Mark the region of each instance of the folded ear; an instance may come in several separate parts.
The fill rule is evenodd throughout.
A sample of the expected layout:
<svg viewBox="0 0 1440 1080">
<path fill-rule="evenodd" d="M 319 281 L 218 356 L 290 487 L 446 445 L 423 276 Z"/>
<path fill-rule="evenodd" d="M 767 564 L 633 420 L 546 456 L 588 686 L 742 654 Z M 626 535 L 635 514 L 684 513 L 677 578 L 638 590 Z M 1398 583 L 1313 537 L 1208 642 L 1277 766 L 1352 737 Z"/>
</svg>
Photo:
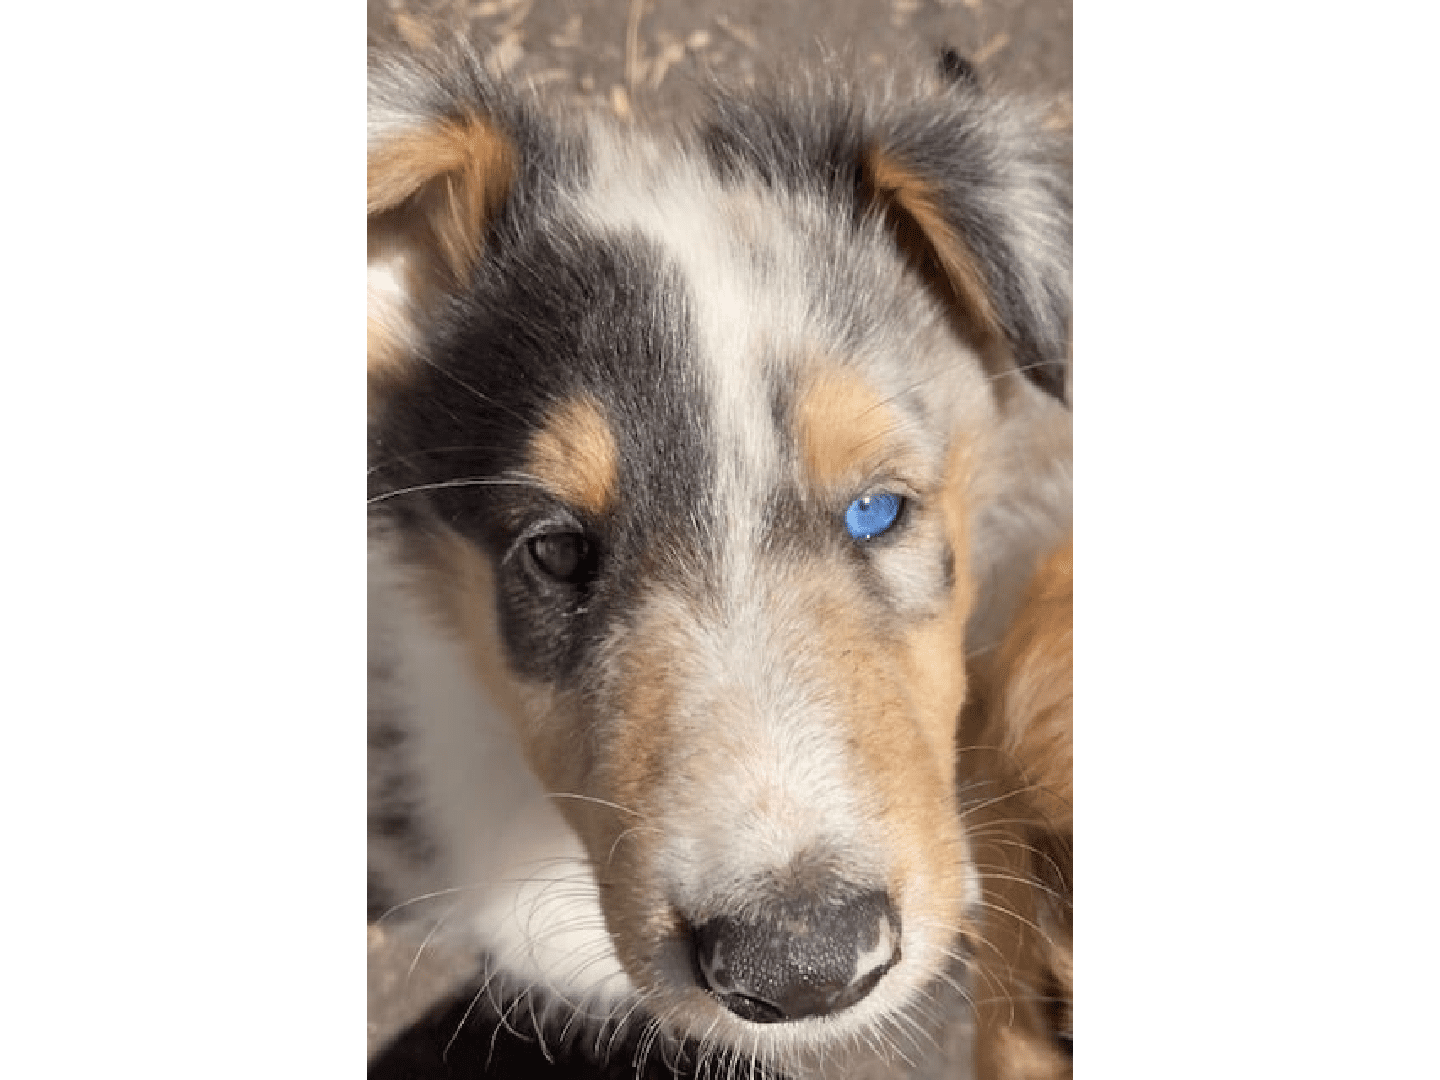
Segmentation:
<svg viewBox="0 0 1440 1080">
<path fill-rule="evenodd" d="M 853 200 L 858 216 L 882 215 L 903 253 L 950 310 L 957 329 L 977 350 L 992 373 L 1021 371 L 1046 391 L 1064 400 L 1069 339 L 1071 242 L 1069 189 L 1062 163 L 1063 149 L 1022 103 L 985 92 L 975 79 L 938 73 L 907 91 L 893 91 L 877 100 L 857 96 L 843 78 L 822 79 L 759 101 L 717 104 L 718 118 L 707 135 L 707 145 L 721 169 L 750 168 L 769 182 L 821 188 L 835 198 Z"/>
<path fill-rule="evenodd" d="M 372 377 L 401 363 L 416 344 L 417 326 L 443 293 L 462 287 L 482 253 L 487 232 L 508 199 L 516 177 L 518 156 L 515 142 L 498 121 L 497 92 L 475 58 L 461 55 L 429 64 L 417 57 L 372 57 L 369 74 L 367 180 L 368 314 L 367 368 Z"/>
<path fill-rule="evenodd" d="M 964 167 L 962 157 L 946 160 L 944 144 L 924 144 L 882 132 L 869 141 L 862 154 L 862 193 L 887 219 L 902 251 L 946 304 L 959 330 L 976 348 L 992 372 L 1016 367 L 1047 392 L 1064 400 L 1070 306 L 1068 211 L 1040 176 L 999 176 L 977 183 L 974 167 Z"/>
</svg>

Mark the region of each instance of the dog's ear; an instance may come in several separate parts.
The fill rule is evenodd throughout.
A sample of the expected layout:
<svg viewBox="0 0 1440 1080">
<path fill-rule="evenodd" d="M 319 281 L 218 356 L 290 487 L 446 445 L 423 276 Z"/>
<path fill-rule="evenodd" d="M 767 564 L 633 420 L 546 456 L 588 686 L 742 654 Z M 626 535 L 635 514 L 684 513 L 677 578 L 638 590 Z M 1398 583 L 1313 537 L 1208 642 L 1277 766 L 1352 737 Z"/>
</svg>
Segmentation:
<svg viewBox="0 0 1440 1080">
<path fill-rule="evenodd" d="M 747 171 L 768 183 L 823 190 L 833 198 L 852 201 L 858 217 L 883 216 L 903 253 L 945 303 L 959 333 L 973 345 L 993 374 L 1019 370 L 1047 392 L 1065 400 L 1070 310 L 1070 201 L 1061 145 L 1046 132 L 1023 104 L 986 93 L 966 65 L 942 62 L 915 90 L 872 97 L 857 95 L 842 77 L 826 78 L 761 99 L 717 102 L 718 118 L 707 133 L 707 147 L 721 172 Z"/>
<path fill-rule="evenodd" d="M 1029 127 L 1003 102 L 989 102 L 973 76 L 950 79 L 928 110 L 923 99 L 877 125 L 860 148 L 861 202 L 884 215 L 902 251 L 946 304 L 961 334 L 971 341 L 992 373 L 1015 367 L 1045 391 L 1065 401 L 1069 334 L 1071 245 L 1069 194 L 1051 148 L 1037 126 Z"/>
<path fill-rule="evenodd" d="M 462 288 L 482 254 L 488 231 L 510 196 L 518 170 L 518 149 L 499 117 L 497 92 L 478 62 L 467 55 L 426 64 L 421 58 L 372 55 L 369 76 L 367 178 L 368 318 L 367 367 L 372 377 L 401 363 L 415 346 L 418 325 L 444 295 Z"/>
</svg>

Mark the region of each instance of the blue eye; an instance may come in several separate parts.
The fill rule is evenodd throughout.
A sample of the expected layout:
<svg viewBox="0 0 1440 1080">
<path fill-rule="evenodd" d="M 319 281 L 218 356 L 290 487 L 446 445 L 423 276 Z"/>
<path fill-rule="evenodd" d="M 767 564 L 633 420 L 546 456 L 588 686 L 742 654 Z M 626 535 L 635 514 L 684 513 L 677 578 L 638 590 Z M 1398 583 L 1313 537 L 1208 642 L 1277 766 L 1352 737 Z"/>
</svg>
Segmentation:
<svg viewBox="0 0 1440 1080">
<path fill-rule="evenodd" d="M 895 523 L 899 516 L 903 501 L 902 496 L 886 493 L 868 494 L 853 501 L 846 510 L 844 515 L 846 527 L 851 537 L 857 540 L 868 540 L 889 530 Z"/>
</svg>

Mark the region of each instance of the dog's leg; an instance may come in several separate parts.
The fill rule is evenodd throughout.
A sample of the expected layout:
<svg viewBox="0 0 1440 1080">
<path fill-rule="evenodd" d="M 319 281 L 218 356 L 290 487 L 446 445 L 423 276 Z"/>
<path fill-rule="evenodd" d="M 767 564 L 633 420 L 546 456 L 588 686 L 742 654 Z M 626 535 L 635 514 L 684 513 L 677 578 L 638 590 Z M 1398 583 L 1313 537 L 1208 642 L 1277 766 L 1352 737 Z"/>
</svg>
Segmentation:
<svg viewBox="0 0 1440 1080">
<path fill-rule="evenodd" d="M 967 794 L 967 816 L 984 885 L 985 935 L 976 945 L 972 995 L 976 1004 L 976 1075 L 982 1080 L 1047 1080 L 1071 1076 L 1071 959 L 1072 713 L 1072 548 L 1068 541 L 1042 564 L 997 653 L 974 664 L 975 695 L 962 728 L 961 773 Z"/>
</svg>

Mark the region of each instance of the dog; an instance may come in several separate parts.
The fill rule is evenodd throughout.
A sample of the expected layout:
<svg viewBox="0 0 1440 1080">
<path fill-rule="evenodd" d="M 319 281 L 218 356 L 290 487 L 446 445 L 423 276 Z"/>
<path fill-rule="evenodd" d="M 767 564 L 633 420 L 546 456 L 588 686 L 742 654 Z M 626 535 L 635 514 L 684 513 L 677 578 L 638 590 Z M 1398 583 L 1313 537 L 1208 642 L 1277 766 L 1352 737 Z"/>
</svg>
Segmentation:
<svg viewBox="0 0 1440 1080">
<path fill-rule="evenodd" d="M 961 759 L 968 765 L 965 819 L 984 886 L 984 903 L 993 914 L 982 948 L 977 950 L 972 997 L 977 1021 L 977 1075 L 992 1080 L 1047 1080 L 1071 1075 L 1072 1044 L 1073 710 L 1072 665 L 1073 551 L 1068 539 L 1044 559 L 997 649 L 972 658 L 971 693 L 963 714 Z"/>
<path fill-rule="evenodd" d="M 501 1017 L 534 1016 L 535 1035 L 560 1043 L 584 1030 L 589 1053 L 637 1033 L 642 1053 L 682 1047 L 700 1074 L 807 1074 L 869 1049 L 899 1057 L 943 985 L 984 994 L 970 970 L 994 935 L 983 859 L 967 829 L 959 720 L 979 656 L 1001 649 L 1037 566 L 1069 528 L 1069 196 L 1058 149 L 1022 105 L 982 89 L 967 64 L 949 62 L 872 89 L 827 66 L 750 93 L 717 92 L 693 125 L 660 131 L 557 109 L 497 78 L 461 43 L 428 53 L 371 53 L 368 103 L 369 805 L 371 917 L 429 919 L 435 947 L 473 952 Z"/>
</svg>

